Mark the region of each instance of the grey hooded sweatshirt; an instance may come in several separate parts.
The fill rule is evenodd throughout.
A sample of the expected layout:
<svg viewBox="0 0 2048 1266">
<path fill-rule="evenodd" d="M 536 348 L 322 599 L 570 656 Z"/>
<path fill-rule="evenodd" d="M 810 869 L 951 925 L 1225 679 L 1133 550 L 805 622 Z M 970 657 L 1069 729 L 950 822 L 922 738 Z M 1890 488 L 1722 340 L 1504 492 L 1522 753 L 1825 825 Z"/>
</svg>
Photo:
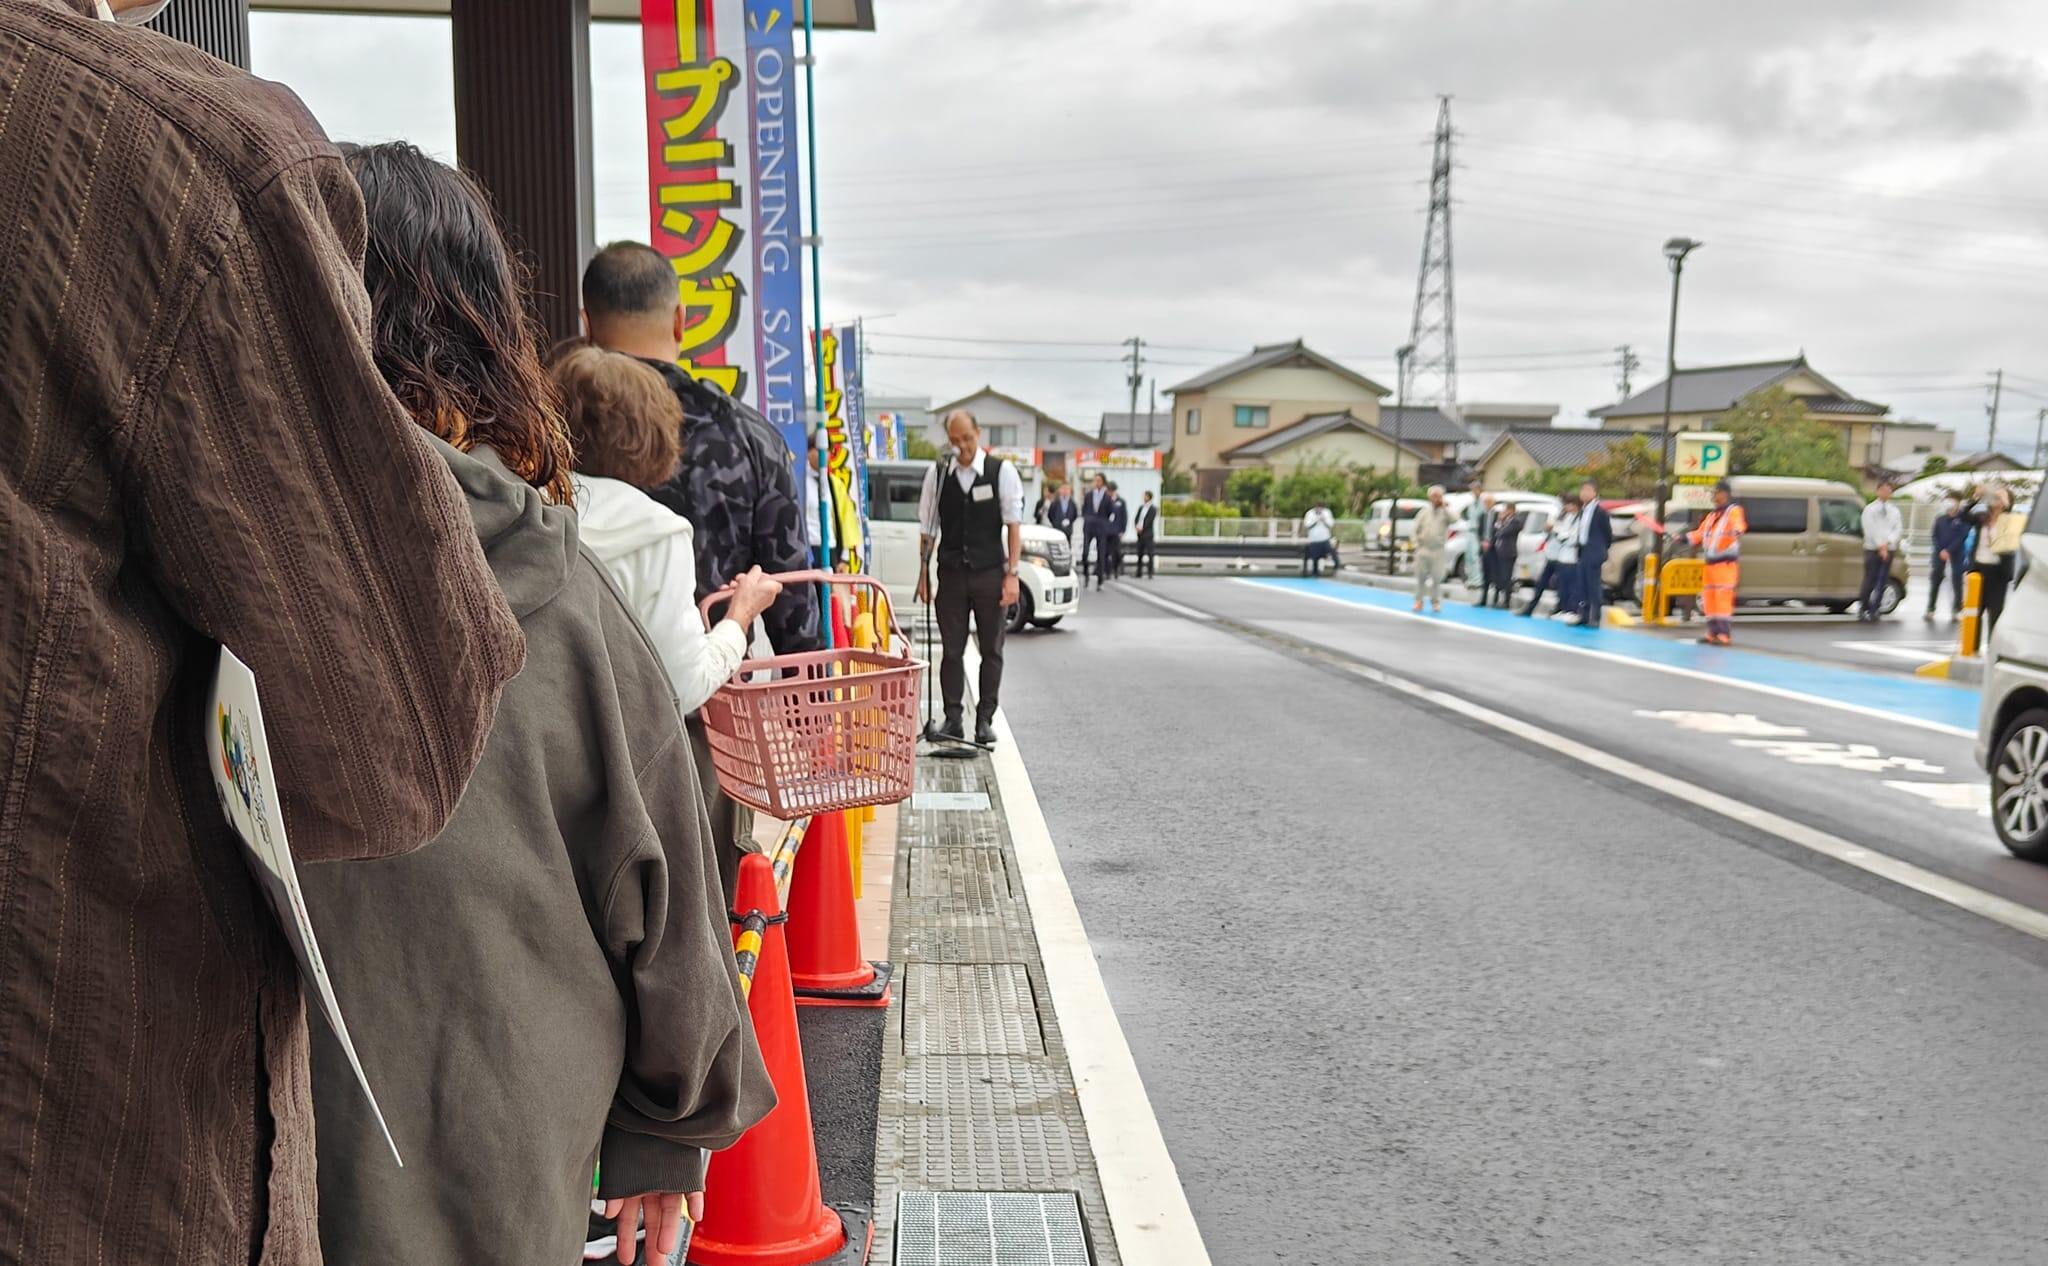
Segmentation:
<svg viewBox="0 0 2048 1266">
<path fill-rule="evenodd" d="M 464 455 L 435 440 L 466 498 L 487 560 L 528 641 L 526 669 L 505 688 L 486 750 L 448 826 L 418 852 L 387 861 L 303 867 L 305 893 L 355 1045 L 406 1163 L 394 1164 L 336 1040 L 315 1020 L 313 1093 L 317 1122 L 321 1241 L 329 1266 L 407 1261 L 552 1266 L 578 1260 L 586 1229 L 593 1168 L 602 1157 L 603 1196 L 701 1188 L 701 1149 L 728 1146 L 775 1103 L 741 994 L 694 761 L 659 657 L 595 559 L 579 547 L 575 517 L 511 475 L 487 448 Z"/>
</svg>

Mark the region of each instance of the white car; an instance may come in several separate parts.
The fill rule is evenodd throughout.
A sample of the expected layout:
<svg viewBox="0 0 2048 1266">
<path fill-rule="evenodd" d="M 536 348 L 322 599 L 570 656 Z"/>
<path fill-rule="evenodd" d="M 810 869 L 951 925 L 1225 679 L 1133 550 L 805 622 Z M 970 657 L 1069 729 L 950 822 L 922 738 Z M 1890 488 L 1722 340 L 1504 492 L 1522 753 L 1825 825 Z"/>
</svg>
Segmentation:
<svg viewBox="0 0 2048 1266">
<path fill-rule="evenodd" d="M 1540 556 L 1550 523 L 1561 510 L 1561 499 L 1551 495 L 1519 490 L 1506 490 L 1489 493 L 1499 503 L 1513 504 L 1524 516 L 1523 529 L 1518 539 L 1516 583 L 1533 583 L 1545 560 Z M 1450 561 L 1450 576 L 1464 580 L 1466 523 L 1463 517 L 1473 499 L 1470 493 L 1454 493 L 1446 496 L 1445 503 L 1457 516 L 1447 538 L 1447 556 Z"/>
<path fill-rule="evenodd" d="M 893 601 L 907 610 L 914 602 L 920 560 L 918 509 L 923 481 L 932 463 L 920 461 L 881 461 L 868 464 L 870 572 L 888 588 Z M 1008 629 L 1014 633 L 1028 626 L 1051 628 L 1078 610 L 1081 577 L 1075 571 L 1071 541 L 1055 529 L 1026 522 L 1022 528 L 1023 539 L 1019 575 L 1019 601 L 1008 613 Z"/>
</svg>

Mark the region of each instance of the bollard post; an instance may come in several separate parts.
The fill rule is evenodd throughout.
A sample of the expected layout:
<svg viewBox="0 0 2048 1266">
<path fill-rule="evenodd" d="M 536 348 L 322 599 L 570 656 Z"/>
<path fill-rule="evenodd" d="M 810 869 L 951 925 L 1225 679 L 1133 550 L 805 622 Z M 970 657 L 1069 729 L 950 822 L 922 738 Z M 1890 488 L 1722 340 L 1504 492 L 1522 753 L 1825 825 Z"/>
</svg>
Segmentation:
<svg viewBox="0 0 2048 1266">
<path fill-rule="evenodd" d="M 1978 642 L 1982 580 L 1981 573 L 1971 569 L 1965 575 L 1962 607 L 1959 630 L 1958 658 L 1975 658 L 1979 652 Z"/>
<path fill-rule="evenodd" d="M 1653 551 L 1646 554 L 1642 565 L 1638 570 L 1642 588 L 1640 600 L 1643 622 L 1649 625 L 1662 625 L 1664 621 L 1660 603 L 1661 591 L 1658 581 L 1659 556 Z"/>
</svg>

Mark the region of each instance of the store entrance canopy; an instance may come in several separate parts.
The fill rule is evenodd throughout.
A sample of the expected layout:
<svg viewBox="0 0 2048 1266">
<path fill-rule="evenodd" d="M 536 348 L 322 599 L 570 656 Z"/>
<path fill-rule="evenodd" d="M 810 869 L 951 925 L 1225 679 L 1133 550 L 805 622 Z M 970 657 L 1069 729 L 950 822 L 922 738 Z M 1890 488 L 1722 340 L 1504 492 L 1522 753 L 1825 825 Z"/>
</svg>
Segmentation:
<svg viewBox="0 0 2048 1266">
<path fill-rule="evenodd" d="M 292 11 L 371 15 L 401 14 L 447 16 L 451 9 L 450 0 L 251 0 L 250 8 L 260 11 Z M 871 31 L 875 29 L 872 0 L 813 0 L 813 21 L 816 28 Z M 589 0 L 590 17 L 594 20 L 637 21 L 640 13 L 639 0 Z"/>
</svg>

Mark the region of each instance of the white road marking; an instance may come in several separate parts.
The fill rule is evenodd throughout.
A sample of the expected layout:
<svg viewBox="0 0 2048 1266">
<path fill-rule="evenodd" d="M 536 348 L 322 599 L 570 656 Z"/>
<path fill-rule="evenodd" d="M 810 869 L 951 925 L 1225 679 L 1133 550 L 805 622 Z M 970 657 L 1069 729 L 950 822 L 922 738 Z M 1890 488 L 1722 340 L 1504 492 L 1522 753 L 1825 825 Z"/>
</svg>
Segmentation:
<svg viewBox="0 0 2048 1266">
<path fill-rule="evenodd" d="M 1350 674 L 1471 719 L 1532 744 L 1770 835 L 2036 938 L 2048 940 L 2048 914 L 1785 817 L 1695 785 L 1462 698 L 1371 666 L 1340 662 L 1339 667 Z"/>
<path fill-rule="evenodd" d="M 1782 725 L 1762 720 L 1752 713 L 1729 713 L 1706 711 L 1637 709 L 1634 713 L 1638 717 L 1667 720 L 1682 729 L 1701 733 L 1762 738 L 1799 738 L 1807 736 L 1809 731 L 1803 727 Z"/>
<path fill-rule="evenodd" d="M 1113 1008 L 1014 735 L 1000 708 L 994 722 L 999 738 L 992 761 L 1039 948 L 1051 1002 L 1063 1037 L 1119 1254 L 1131 1266 L 1208 1266 L 1210 1260 L 1136 1065 Z"/>
<path fill-rule="evenodd" d="M 1974 812 L 1979 816 L 1989 819 L 1992 809 L 1989 784 L 1982 781 L 1962 783 L 1934 783 L 1899 780 L 1887 780 L 1884 785 L 1889 788 L 1918 796 L 1940 808 Z"/>
<path fill-rule="evenodd" d="M 1852 641 L 1838 641 L 1831 644 L 1837 648 L 1915 663 L 1924 663 L 1942 656 L 1955 653 L 1956 643 L 1952 640 L 1933 643 Z"/>
<path fill-rule="evenodd" d="M 1524 637 L 1518 634 L 1434 618 L 1428 615 L 1354 602 L 1340 597 L 1233 578 L 1232 582 L 1271 592 L 1334 603 L 1349 610 L 1398 619 L 1429 622 L 1444 630 L 1508 640 L 1538 648 L 1600 659 L 1642 669 L 1695 679 L 1877 718 L 1901 724 L 1957 736 L 1975 738 L 1975 730 L 1779 687 L 1751 682 L 1709 672 L 1640 659 L 1618 653 Z M 1146 601 L 1161 603 L 1167 601 L 1148 594 L 1132 594 Z"/>
<path fill-rule="evenodd" d="M 1763 751 L 1798 765 L 1830 767 L 1859 772 L 1879 773 L 1892 770 L 1933 775 L 1945 774 L 1946 768 L 1911 757 L 1883 755 L 1875 746 L 1861 743 L 1843 744 L 1829 742 L 1739 738 L 1730 741 L 1736 746 Z"/>
</svg>

